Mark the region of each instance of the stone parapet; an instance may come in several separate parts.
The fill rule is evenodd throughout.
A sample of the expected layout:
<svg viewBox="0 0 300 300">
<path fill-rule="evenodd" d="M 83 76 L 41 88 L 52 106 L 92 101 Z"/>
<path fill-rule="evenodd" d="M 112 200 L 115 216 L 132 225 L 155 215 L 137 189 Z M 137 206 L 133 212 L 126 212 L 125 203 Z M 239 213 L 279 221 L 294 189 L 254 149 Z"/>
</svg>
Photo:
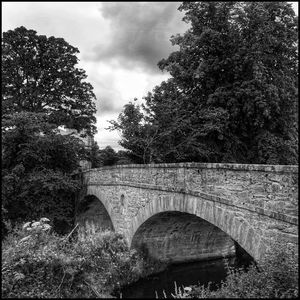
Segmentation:
<svg viewBox="0 0 300 300">
<path fill-rule="evenodd" d="M 93 169 L 94 170 L 101 170 L 124 169 L 128 169 L 133 168 L 131 169 L 142 168 L 146 169 L 149 168 L 188 168 L 211 169 L 224 169 L 256 171 L 274 172 L 293 173 L 298 174 L 298 165 L 277 165 L 255 164 L 246 164 L 224 163 L 205 163 L 187 162 L 182 163 L 170 163 L 148 164 L 135 164 L 121 165 L 105 166 Z"/>
<path fill-rule="evenodd" d="M 298 217 L 298 166 L 286 166 L 228 164 L 196 163 L 179 163 L 178 164 L 126 165 L 104 167 L 90 170 L 85 173 L 85 179 L 87 184 L 100 184 L 104 185 L 113 184 L 133 186 L 133 185 L 151 189 L 155 188 L 192 194 L 198 193 L 203 194 L 203 197 L 216 197 L 222 201 L 226 201 L 231 205 L 242 206 L 253 211 L 261 211 L 265 213 L 269 212 L 273 217 L 284 215 L 294 217 Z"/>
</svg>

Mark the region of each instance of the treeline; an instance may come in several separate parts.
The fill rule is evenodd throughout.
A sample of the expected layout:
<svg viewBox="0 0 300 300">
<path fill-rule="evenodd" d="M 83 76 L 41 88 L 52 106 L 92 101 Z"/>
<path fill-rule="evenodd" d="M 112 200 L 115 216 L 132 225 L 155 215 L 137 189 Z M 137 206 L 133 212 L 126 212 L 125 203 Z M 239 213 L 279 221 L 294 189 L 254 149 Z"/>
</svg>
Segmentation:
<svg viewBox="0 0 300 300">
<path fill-rule="evenodd" d="M 2 192 L 2 234 L 6 234 L 9 229 L 19 222 L 38 219 L 42 217 L 49 217 L 56 232 L 63 233 L 68 232 L 73 225 L 74 211 L 74 196 L 80 187 L 80 182 L 71 176 L 80 166 L 79 161 L 88 159 L 90 154 L 81 139 L 70 135 L 61 134 L 62 128 L 73 128 L 83 136 L 92 136 L 96 132 L 95 121 L 95 97 L 92 86 L 85 80 L 86 76 L 85 71 L 76 67 L 78 49 L 68 44 L 64 39 L 39 35 L 33 30 L 29 30 L 24 27 L 20 27 L 3 33 L 2 44 Z"/>
<path fill-rule="evenodd" d="M 171 42 L 178 49 L 158 63 L 159 68 L 170 73 L 171 78 L 157 86 L 144 99 L 144 104 L 138 105 L 134 102 L 127 103 L 116 121 L 111 121 L 110 130 L 119 130 L 123 136 L 120 145 L 130 152 L 135 161 L 141 163 L 158 162 L 182 162 L 186 161 L 273 164 L 298 164 L 298 19 L 291 5 L 286 2 L 217 2 L 184 2 L 179 6 L 179 10 L 185 12 L 184 21 L 190 24 L 190 28 L 182 35 L 178 34 L 171 37 Z"/>
<path fill-rule="evenodd" d="M 110 146 L 106 146 L 105 148 L 101 149 L 99 147 L 97 143 L 98 142 L 93 142 L 91 149 L 90 154 L 89 160 L 91 161 L 91 166 L 92 168 L 96 168 L 104 166 L 120 165 L 125 164 L 132 164 L 136 163 L 135 159 L 134 158 L 129 151 L 122 150 L 116 151 Z"/>
</svg>

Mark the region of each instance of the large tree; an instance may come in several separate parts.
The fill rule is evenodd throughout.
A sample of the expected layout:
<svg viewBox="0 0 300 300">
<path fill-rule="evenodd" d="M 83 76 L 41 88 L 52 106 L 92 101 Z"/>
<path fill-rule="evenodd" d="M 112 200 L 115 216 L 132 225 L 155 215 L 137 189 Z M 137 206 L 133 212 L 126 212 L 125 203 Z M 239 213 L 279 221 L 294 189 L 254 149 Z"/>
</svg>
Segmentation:
<svg viewBox="0 0 300 300">
<path fill-rule="evenodd" d="M 64 126 L 85 132 L 91 135 L 95 133 L 96 128 L 94 124 L 96 120 L 94 115 L 96 111 L 94 100 L 95 98 L 91 84 L 85 81 L 87 76 L 84 70 L 77 67 L 78 59 L 76 55 L 80 50 L 68 44 L 63 38 L 47 37 L 43 35 L 38 35 L 36 31 L 27 29 L 23 26 L 3 33 L 2 44 L 2 112 L 4 116 L 16 112 L 27 111 L 41 113 L 45 113 L 48 117 L 48 121 L 59 126 Z"/>
<path fill-rule="evenodd" d="M 298 63 L 298 20 L 290 4 L 286 2 L 183 2 L 178 9 L 185 12 L 184 21 L 190 24 L 190 28 L 182 35 L 176 35 L 171 38 L 172 44 L 178 46 L 178 50 L 171 53 L 168 58 L 161 60 L 158 64 L 161 70 L 170 72 L 171 78 L 154 89 L 145 99 L 149 117 L 148 124 L 155 126 L 156 132 L 157 161 L 190 161 L 217 162 L 261 163 L 276 164 L 295 164 L 298 160 L 298 121 L 297 117 Z"/>
</svg>

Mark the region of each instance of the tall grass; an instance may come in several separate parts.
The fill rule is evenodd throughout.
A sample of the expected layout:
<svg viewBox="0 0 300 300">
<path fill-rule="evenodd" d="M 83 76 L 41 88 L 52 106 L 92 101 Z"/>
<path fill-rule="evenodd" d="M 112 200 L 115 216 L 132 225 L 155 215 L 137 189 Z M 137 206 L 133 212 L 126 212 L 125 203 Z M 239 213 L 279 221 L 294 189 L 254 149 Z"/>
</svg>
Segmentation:
<svg viewBox="0 0 300 300">
<path fill-rule="evenodd" d="M 19 228 L 10 233 L 2 243 L 2 298 L 22 298 L 26 297 L 51 298 L 98 298 L 109 297 L 114 290 L 139 278 L 142 272 L 143 260 L 134 250 L 130 250 L 123 236 L 114 232 L 94 230 L 90 228 L 64 236 L 59 236 L 50 230 L 44 230 L 40 227 L 33 228 L 27 226 L 27 228 Z"/>
</svg>

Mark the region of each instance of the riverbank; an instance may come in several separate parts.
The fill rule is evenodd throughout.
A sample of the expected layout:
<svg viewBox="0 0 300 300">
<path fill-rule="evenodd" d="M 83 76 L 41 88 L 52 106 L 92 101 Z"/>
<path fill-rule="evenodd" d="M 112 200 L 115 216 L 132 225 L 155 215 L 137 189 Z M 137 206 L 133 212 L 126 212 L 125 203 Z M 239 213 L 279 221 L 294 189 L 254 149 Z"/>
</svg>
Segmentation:
<svg viewBox="0 0 300 300">
<path fill-rule="evenodd" d="M 2 298 L 24 298 L 28 297 L 47 298 L 95 298 L 111 297 L 112 291 L 121 286 L 136 281 L 143 273 L 143 260 L 136 251 L 131 251 L 122 235 L 111 232 L 97 232 L 83 239 L 77 236 L 60 236 L 48 230 L 44 232 L 40 227 L 35 227 L 30 231 L 20 228 L 9 234 L 2 243 Z"/>
<path fill-rule="evenodd" d="M 60 236 L 48 230 L 43 230 L 36 225 L 33 229 L 34 222 L 30 231 L 23 229 L 16 230 L 8 235 L 2 243 L 2 298 L 109 298 L 118 296 L 114 293 L 130 286 L 136 290 L 141 278 L 160 277 L 164 271 L 168 280 L 173 281 L 167 270 L 159 272 L 167 266 L 160 264 L 152 265 L 134 250 L 130 250 L 123 236 L 112 232 L 97 232 L 81 239 L 77 236 Z M 263 298 L 282 297 L 296 298 L 298 294 L 298 257 L 294 249 L 289 250 L 287 245 L 277 247 L 277 252 L 268 257 L 266 261 L 261 264 L 259 270 L 253 267 L 247 272 L 239 270 L 235 270 L 231 267 L 227 268 L 226 279 L 219 289 L 214 291 L 209 288 L 203 288 L 200 283 L 195 285 L 188 281 L 181 283 L 187 285 L 187 289 L 178 288 L 175 292 L 177 298 L 193 297 L 198 298 L 224 298 L 229 297 L 234 298 L 265 297 Z M 186 278 L 180 266 L 176 272 L 180 278 Z M 161 288 L 166 289 L 163 283 Z"/>
</svg>

